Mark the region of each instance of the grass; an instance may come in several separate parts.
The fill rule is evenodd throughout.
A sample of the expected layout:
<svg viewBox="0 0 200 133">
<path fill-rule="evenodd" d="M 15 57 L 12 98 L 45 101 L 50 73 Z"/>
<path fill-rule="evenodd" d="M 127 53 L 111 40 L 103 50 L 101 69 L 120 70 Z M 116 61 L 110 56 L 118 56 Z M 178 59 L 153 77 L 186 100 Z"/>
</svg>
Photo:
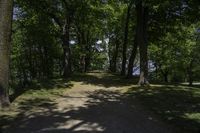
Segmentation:
<svg viewBox="0 0 200 133">
<path fill-rule="evenodd" d="M 1 133 L 1 128 L 6 128 L 6 126 L 11 125 L 8 123 L 11 123 L 15 121 L 15 118 L 17 118 L 17 116 L 25 110 L 29 111 L 32 110 L 34 111 L 34 107 L 45 106 L 47 106 L 44 104 L 48 104 L 52 102 L 57 98 L 61 96 L 63 96 L 67 89 L 70 89 L 73 85 L 73 83 L 66 80 L 60 79 L 55 79 L 53 80 L 49 80 L 37 82 L 33 82 L 30 86 L 20 90 L 21 89 L 17 89 L 15 93 L 12 96 L 11 94 L 11 99 L 12 103 L 10 107 L 4 110 L 0 110 L 0 131 Z"/>
<path fill-rule="evenodd" d="M 150 85 L 152 86 L 146 88 L 140 87 L 133 87 L 128 89 L 128 95 L 139 100 L 145 107 L 153 112 L 159 116 L 162 120 L 167 122 L 176 127 L 181 131 L 178 132 L 185 133 L 199 133 L 200 131 L 200 88 L 198 87 L 191 87 L 180 85 Z"/>
</svg>

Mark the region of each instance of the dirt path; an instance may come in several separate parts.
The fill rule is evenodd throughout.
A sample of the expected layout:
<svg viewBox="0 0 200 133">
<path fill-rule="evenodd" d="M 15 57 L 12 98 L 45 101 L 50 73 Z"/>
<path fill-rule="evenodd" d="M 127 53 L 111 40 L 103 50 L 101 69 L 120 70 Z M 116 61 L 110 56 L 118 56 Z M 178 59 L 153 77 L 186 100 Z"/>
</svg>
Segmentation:
<svg viewBox="0 0 200 133">
<path fill-rule="evenodd" d="M 38 101 L 38 103 L 43 102 L 38 107 L 29 108 L 16 119 L 12 126 L 7 129 L 4 133 L 172 133 L 171 128 L 155 118 L 152 114 L 145 110 L 135 101 L 130 100 L 126 95 L 121 93 L 122 87 L 111 86 L 107 87 L 101 85 L 97 85 L 86 83 L 80 82 L 76 82 L 73 87 L 64 94 L 54 101 Z"/>
</svg>

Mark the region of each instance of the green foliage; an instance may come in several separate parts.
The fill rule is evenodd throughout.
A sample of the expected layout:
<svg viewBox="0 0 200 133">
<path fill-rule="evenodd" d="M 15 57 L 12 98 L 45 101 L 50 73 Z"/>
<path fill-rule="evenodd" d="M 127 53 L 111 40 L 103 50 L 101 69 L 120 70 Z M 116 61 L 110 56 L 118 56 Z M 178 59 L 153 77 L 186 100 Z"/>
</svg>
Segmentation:
<svg viewBox="0 0 200 133">
<path fill-rule="evenodd" d="M 98 1 L 90 0 L 84 0 L 80 1 L 74 0 L 43 0 L 33 1 L 15 0 L 15 14 L 13 26 L 13 38 L 11 71 L 12 81 L 17 84 L 18 83 L 22 84 L 25 82 L 35 79 L 50 78 L 50 77 L 59 76 L 63 73 L 64 52 L 62 39 L 66 20 L 70 22 L 66 24 L 69 26 L 69 40 L 76 43 L 70 45 L 70 50 L 72 54 L 71 58 L 73 71 L 82 72 L 97 69 L 104 69 L 108 67 L 108 63 L 116 60 L 117 65 L 121 65 L 122 55 L 122 46 L 124 39 L 126 13 L 129 5 L 133 3 L 130 16 L 127 56 L 130 57 L 135 38 L 136 30 L 136 17 L 135 4 L 139 1 L 123 0 L 102 0 Z M 199 24 L 196 20 L 198 13 L 194 15 L 199 9 L 197 0 L 193 2 L 189 1 L 167 0 L 168 1 L 154 0 L 148 1 L 144 0 L 142 4 L 149 8 L 148 29 L 149 51 L 149 60 L 153 61 L 157 68 L 156 72 L 150 73 L 152 80 L 162 81 L 167 79 L 173 82 L 182 82 L 192 80 L 199 81 L 199 46 L 200 42 L 198 28 L 199 30 Z M 104 42 L 100 46 L 100 52 L 96 43 L 99 39 Z M 110 42 L 104 43 L 106 39 Z M 117 66 L 119 72 L 120 67 Z M 136 58 L 141 57 L 137 55 Z"/>
<path fill-rule="evenodd" d="M 168 32 L 165 36 L 161 37 L 159 41 L 158 40 L 156 44 L 151 44 L 150 48 L 149 46 L 150 52 L 150 56 L 151 60 L 153 60 L 157 66 L 160 72 L 162 78 L 162 73 L 163 73 L 167 72 L 169 77 L 171 77 L 171 81 L 180 82 L 184 82 L 187 78 L 188 80 L 188 74 L 187 72 L 189 68 L 194 73 L 200 69 L 198 66 L 199 66 L 199 56 L 198 52 L 199 46 L 197 38 L 198 37 L 197 32 L 197 26 L 193 25 L 186 27 L 183 25 L 177 29 L 176 33 L 172 33 Z M 198 80 L 198 78 L 196 78 L 192 80 Z"/>
<path fill-rule="evenodd" d="M 61 56 L 61 52 L 60 47 L 58 44 L 59 43 L 55 36 L 57 35 L 57 30 L 56 28 L 49 17 L 43 14 L 39 14 L 32 11 L 21 8 L 19 8 L 20 11 L 19 18 L 16 18 L 13 23 L 13 28 L 14 32 L 13 37 L 13 43 L 12 47 L 11 64 L 12 79 L 21 83 L 30 81 L 35 78 L 44 78 L 53 76 L 53 72 L 57 69 L 60 69 L 56 66 L 55 62 L 59 62 Z M 23 16 L 21 12 L 25 13 L 23 14 Z"/>
</svg>

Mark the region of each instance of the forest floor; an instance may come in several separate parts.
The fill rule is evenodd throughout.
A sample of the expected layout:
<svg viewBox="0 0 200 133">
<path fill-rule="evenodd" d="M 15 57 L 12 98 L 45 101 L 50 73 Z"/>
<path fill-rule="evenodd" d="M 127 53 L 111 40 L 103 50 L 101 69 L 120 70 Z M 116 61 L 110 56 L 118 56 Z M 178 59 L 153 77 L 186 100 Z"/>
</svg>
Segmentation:
<svg viewBox="0 0 200 133">
<path fill-rule="evenodd" d="M 171 133 L 194 132 L 198 133 L 200 125 L 199 108 L 200 89 L 195 87 L 188 88 L 187 86 L 171 85 L 153 85 L 146 88 L 142 88 L 134 85 L 134 79 L 130 80 L 122 79 L 118 76 L 106 73 L 100 73 L 96 72 L 83 75 L 80 74 L 75 76 L 69 81 L 58 79 L 42 83 L 38 83 L 33 87 L 25 91 L 20 96 L 16 97 L 10 108 L 0 112 L 0 133 L 80 133 Z"/>
</svg>

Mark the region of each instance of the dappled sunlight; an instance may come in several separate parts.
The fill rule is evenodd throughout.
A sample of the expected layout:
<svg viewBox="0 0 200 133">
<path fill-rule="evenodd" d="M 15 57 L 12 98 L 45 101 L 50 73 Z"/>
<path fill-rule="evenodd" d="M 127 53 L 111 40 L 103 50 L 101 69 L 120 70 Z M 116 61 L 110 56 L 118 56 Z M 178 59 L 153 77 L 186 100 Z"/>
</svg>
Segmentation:
<svg viewBox="0 0 200 133">
<path fill-rule="evenodd" d="M 70 90 L 66 93 L 56 100 L 49 99 L 43 98 L 33 98 L 27 99 L 23 101 L 19 101 L 17 110 L 18 114 L 11 119 L 9 119 L 9 115 L 5 115 L 4 118 L 9 123 L 4 123 L 3 128 L 6 133 L 14 132 L 19 133 L 25 133 L 31 131 L 37 133 L 57 132 L 62 133 L 102 133 L 120 133 L 124 132 L 129 133 L 135 132 L 152 133 L 158 132 L 169 133 L 171 132 L 171 128 L 167 127 L 167 128 L 152 115 L 146 112 L 136 103 L 130 99 L 127 95 L 120 92 L 120 90 L 107 90 L 107 88 L 99 87 L 102 89 L 96 89 L 95 85 L 90 86 L 84 85 L 81 86 L 85 88 L 76 88 L 76 84 L 74 84 L 74 88 Z M 77 85 L 80 87 L 80 84 Z"/>
<path fill-rule="evenodd" d="M 93 72 L 95 73 L 80 74 L 76 75 L 73 75 L 75 76 L 71 78 L 72 82 L 81 82 L 84 86 L 84 84 L 89 85 L 94 85 L 94 86 L 110 88 L 112 87 L 115 88 L 120 88 L 130 86 L 137 83 L 137 78 L 130 79 L 122 78 L 121 76 L 107 73 L 100 72 L 98 73 Z"/>
<path fill-rule="evenodd" d="M 200 112 L 194 113 L 195 112 L 191 113 L 186 113 L 184 114 L 184 118 L 194 120 L 200 123 L 200 118 L 199 120 L 200 116 Z"/>
<path fill-rule="evenodd" d="M 57 95 L 61 94 L 68 89 L 72 88 L 73 87 L 73 83 L 70 82 L 70 81 L 62 79 L 51 79 L 53 80 L 36 81 L 32 83 L 27 87 L 21 88 L 19 88 L 14 91 L 17 91 L 10 96 L 11 102 L 15 100 L 17 98 L 23 94 L 24 95 L 25 95 L 24 97 L 20 97 L 20 99 L 25 100 L 27 97 L 29 100 L 29 97 L 40 97 L 42 95 L 48 97 L 52 96 L 53 95 Z"/>
<path fill-rule="evenodd" d="M 2 127 L 6 133 L 14 132 L 19 133 L 25 133 L 29 131 L 41 133 L 55 132 L 64 133 L 123 133 L 130 133 L 135 132 L 140 133 L 163 133 L 180 132 L 183 130 L 194 133 L 198 131 L 199 119 L 199 89 L 197 88 L 180 85 L 161 85 L 157 84 L 143 87 L 139 87 L 137 84 L 133 85 L 134 79 L 129 80 L 123 79 L 116 75 L 101 73 L 97 73 L 97 77 L 94 72 L 87 74 L 81 74 L 78 76 L 72 77 L 71 81 L 61 81 L 68 84 L 66 87 L 57 88 L 56 85 L 51 85 L 54 87 L 41 91 L 44 89 L 32 89 L 26 92 L 14 101 L 10 111 L 1 115 L 0 123 L 3 123 Z M 166 121 L 174 124 L 177 128 L 164 124 L 159 117 Z M 158 117 L 154 115 L 154 113 L 160 116 Z"/>
<path fill-rule="evenodd" d="M 200 22 L 198 18 L 200 18 L 200 0 L 112 0 L 0 0 L 0 133 L 200 133 Z"/>
<path fill-rule="evenodd" d="M 164 120 L 170 122 L 168 123 L 172 123 L 183 130 L 187 132 L 191 132 L 198 133 L 199 129 L 200 119 L 199 115 L 200 113 L 200 96 L 198 95 L 200 91 L 200 89 L 198 88 L 191 87 L 179 85 L 150 85 L 152 86 L 145 89 L 146 88 L 133 88 L 135 87 L 129 88 L 129 89 L 127 93 L 133 98 L 137 98 L 144 105 L 160 116 Z"/>
</svg>

